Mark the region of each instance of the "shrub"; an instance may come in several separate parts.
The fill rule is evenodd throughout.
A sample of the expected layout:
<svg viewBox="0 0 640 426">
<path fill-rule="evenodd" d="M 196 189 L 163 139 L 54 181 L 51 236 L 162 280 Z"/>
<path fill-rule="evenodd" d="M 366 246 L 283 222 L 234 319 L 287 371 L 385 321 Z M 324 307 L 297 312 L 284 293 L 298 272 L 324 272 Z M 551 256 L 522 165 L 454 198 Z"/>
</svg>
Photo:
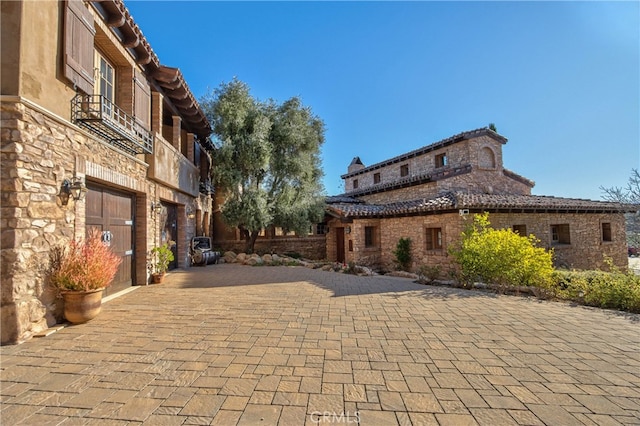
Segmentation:
<svg viewBox="0 0 640 426">
<path fill-rule="evenodd" d="M 552 259 L 553 253 L 537 246 L 539 240 L 533 235 L 527 236 L 521 236 L 510 229 L 494 229 L 490 227 L 488 213 L 474 215 L 473 223 L 465 229 L 458 247 L 453 247 L 450 252 L 461 268 L 460 279 L 465 283 L 479 281 L 507 286 L 521 285 L 546 287 L 550 284 L 553 272 Z"/>
<path fill-rule="evenodd" d="M 400 238 L 397 244 L 396 249 L 393 253 L 396 259 L 397 264 L 399 269 L 407 272 L 410 268 L 412 260 L 411 247 L 411 238 Z"/>
<path fill-rule="evenodd" d="M 153 273 L 162 274 L 166 273 L 171 262 L 174 261 L 174 255 L 169 246 L 170 245 L 166 243 L 160 246 L 153 247 L 151 251 L 152 259 L 152 265 Z"/>
<path fill-rule="evenodd" d="M 54 247 L 50 252 L 50 261 L 48 271 L 50 283 L 54 288 L 63 291 L 86 291 L 95 290 L 109 286 L 114 277 L 121 262 L 120 257 L 113 253 L 110 248 L 102 242 L 101 233 L 94 227 L 85 239 L 71 241 L 68 245 Z"/>
<path fill-rule="evenodd" d="M 624 310 L 640 314 L 640 277 L 630 272 L 624 273 L 613 267 L 611 272 L 597 271 L 556 271 L 553 275 L 553 284 L 550 289 L 551 295 L 560 298 L 591 306 Z"/>
<path fill-rule="evenodd" d="M 431 266 L 429 265 L 421 265 L 418 271 L 418 281 L 422 283 L 432 283 L 440 277 L 441 271 L 441 267 L 438 265 Z"/>
</svg>

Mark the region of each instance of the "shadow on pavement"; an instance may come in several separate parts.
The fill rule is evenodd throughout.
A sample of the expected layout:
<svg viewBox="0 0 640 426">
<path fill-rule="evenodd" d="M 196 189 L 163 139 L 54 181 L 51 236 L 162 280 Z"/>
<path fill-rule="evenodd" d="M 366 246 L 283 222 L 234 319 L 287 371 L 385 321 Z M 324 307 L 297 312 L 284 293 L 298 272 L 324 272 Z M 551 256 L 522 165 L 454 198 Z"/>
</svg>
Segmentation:
<svg viewBox="0 0 640 426">
<path fill-rule="evenodd" d="M 407 278 L 380 276 L 358 276 L 325 271 L 298 266 L 294 267 L 280 266 L 246 266 L 231 264 L 222 264 L 205 267 L 193 267 L 187 270 L 178 270 L 171 273 L 167 280 L 167 285 L 185 288 L 213 288 L 237 286 L 264 285 L 282 283 L 305 282 L 331 292 L 333 297 L 356 296 L 387 293 L 391 297 L 398 298 L 407 296 L 414 297 L 437 298 L 441 299 L 478 297 L 495 298 L 500 296 L 494 293 L 418 284 Z"/>
</svg>

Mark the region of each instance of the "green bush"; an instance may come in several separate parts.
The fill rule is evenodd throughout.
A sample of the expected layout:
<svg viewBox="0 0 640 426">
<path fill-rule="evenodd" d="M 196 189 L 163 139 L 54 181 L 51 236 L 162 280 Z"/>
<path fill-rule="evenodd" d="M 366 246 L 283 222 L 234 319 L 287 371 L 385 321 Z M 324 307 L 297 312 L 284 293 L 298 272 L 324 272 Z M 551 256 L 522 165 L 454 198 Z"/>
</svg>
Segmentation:
<svg viewBox="0 0 640 426">
<path fill-rule="evenodd" d="M 435 281 L 440 277 L 441 273 L 441 267 L 438 265 L 429 266 L 431 265 L 421 265 L 418 271 L 418 281 L 422 283 L 431 283 Z"/>
<path fill-rule="evenodd" d="M 476 281 L 507 286 L 530 286 L 547 287 L 551 282 L 553 272 L 552 259 L 553 253 L 537 246 L 539 240 L 534 236 L 521 236 L 510 229 L 494 229 L 490 227 L 488 213 L 474 215 L 473 223 L 466 228 L 458 246 L 451 249 L 450 253 L 461 267 L 460 279 L 466 284 Z"/>
<path fill-rule="evenodd" d="M 556 271 L 553 275 L 553 284 L 550 290 L 553 297 L 574 301 L 583 304 L 603 308 L 619 309 L 636 313 L 640 313 L 640 277 L 630 272 L 624 273 L 617 269 L 613 268 L 612 272 L 596 271 Z"/>
<path fill-rule="evenodd" d="M 393 253 L 396 259 L 396 262 L 399 270 L 407 271 L 410 269 L 412 261 L 411 246 L 411 238 L 400 238 L 397 244 L 396 249 Z"/>
</svg>

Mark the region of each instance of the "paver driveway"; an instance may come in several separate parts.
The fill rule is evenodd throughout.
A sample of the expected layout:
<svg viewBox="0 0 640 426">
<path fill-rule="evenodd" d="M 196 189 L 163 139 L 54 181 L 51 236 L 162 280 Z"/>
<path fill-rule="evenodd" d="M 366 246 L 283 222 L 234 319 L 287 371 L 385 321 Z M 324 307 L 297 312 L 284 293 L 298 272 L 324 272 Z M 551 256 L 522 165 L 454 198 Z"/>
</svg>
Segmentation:
<svg viewBox="0 0 640 426">
<path fill-rule="evenodd" d="M 472 424 L 501 425 L 640 424 L 640 316 L 517 297 L 417 285 L 406 279 L 350 276 L 299 267 L 256 267 L 217 265 L 172 273 L 164 284 L 144 287 L 104 304 L 102 315 L 89 323 L 66 328 L 50 336 L 1 349 L 2 424 L 207 424 L 312 425 L 323 422 L 375 425 Z"/>
</svg>

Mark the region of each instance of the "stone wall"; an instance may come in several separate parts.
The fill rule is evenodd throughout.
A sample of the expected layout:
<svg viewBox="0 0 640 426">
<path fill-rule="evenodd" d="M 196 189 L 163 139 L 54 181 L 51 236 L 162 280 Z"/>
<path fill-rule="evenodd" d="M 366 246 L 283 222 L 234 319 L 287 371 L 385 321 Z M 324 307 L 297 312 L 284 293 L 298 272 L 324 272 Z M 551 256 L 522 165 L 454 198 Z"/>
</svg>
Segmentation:
<svg viewBox="0 0 640 426">
<path fill-rule="evenodd" d="M 147 167 L 121 154 L 53 115 L 44 113 L 26 103 L 3 100 L 1 109 L 2 119 L 1 179 L 2 191 L 2 306 L 2 342 L 21 341 L 55 323 L 58 315 L 54 295 L 46 289 L 43 267 L 48 263 L 48 254 L 51 247 L 84 235 L 84 202 L 75 202 L 71 199 L 66 207 L 61 204 L 59 194 L 63 180 L 74 177 L 91 177 L 86 174 L 87 165 L 99 161 L 108 171 L 143 182 Z M 149 189 L 143 183 L 141 191 Z"/>
<path fill-rule="evenodd" d="M 568 213 L 491 213 L 489 218 L 494 228 L 512 227 L 514 225 L 526 225 L 528 233 L 532 233 L 541 240 L 540 246 L 554 249 L 556 267 L 581 269 L 593 269 L 605 267 L 604 256 L 609 256 L 617 267 L 627 269 L 626 243 L 624 229 L 624 219 L 622 214 Z M 327 258 L 332 261 L 336 259 L 335 226 L 350 226 L 351 234 L 345 234 L 345 248 L 347 261 L 353 260 L 357 263 L 370 264 L 377 251 L 373 249 L 364 249 L 364 226 L 379 226 L 379 264 L 385 269 L 390 270 L 394 269 L 394 252 L 399 239 L 408 236 L 412 241 L 412 256 L 414 260 L 413 270 L 423 264 L 441 267 L 441 272 L 445 274 L 455 266 L 447 250 L 458 241 L 466 223 L 472 220 L 471 216 L 462 217 L 456 212 L 432 215 L 377 219 L 356 219 L 350 224 L 342 224 L 337 220 L 329 222 L 331 228 L 327 238 Z M 571 244 L 553 244 L 551 240 L 551 224 L 570 224 Z M 426 228 L 441 228 L 443 236 L 443 250 L 426 250 Z M 602 242 L 602 222 L 611 223 L 612 242 Z M 354 252 L 349 252 L 348 239 L 353 239 Z"/>
<path fill-rule="evenodd" d="M 195 235 L 196 219 L 211 218 L 211 196 L 201 196 L 197 199 L 188 194 L 147 179 L 148 166 L 143 160 L 143 156 L 132 156 L 119 150 L 59 117 L 24 99 L 4 96 L 1 103 L 2 124 L 0 166 L 2 195 L 1 242 L 2 292 L 1 297 L 2 343 L 20 342 L 56 323 L 61 317 L 55 294 L 47 289 L 44 271 L 51 247 L 85 235 L 85 202 L 71 199 L 67 206 L 62 206 L 59 195 L 63 180 L 78 177 L 95 184 L 120 190 L 135 196 L 136 204 L 134 222 L 136 228 L 133 278 L 137 285 L 148 283 L 147 255 L 149 250 L 158 243 L 159 231 L 157 216 L 151 213 L 151 202 L 163 200 L 178 204 L 179 250 L 178 267 L 189 267 L 189 252 L 188 241 Z"/>
<path fill-rule="evenodd" d="M 354 195 L 359 199 L 372 204 L 386 204 L 400 201 L 434 197 L 445 191 L 471 191 L 483 193 L 506 193 L 527 195 L 531 193 L 532 183 L 526 179 L 520 179 L 512 173 L 504 170 L 502 162 L 502 144 L 488 136 L 483 136 L 462 141 L 427 153 L 346 178 L 345 183 L 346 190 L 355 194 L 368 188 L 375 189 L 375 185 L 383 185 L 401 181 L 400 167 L 405 164 L 409 166 L 409 178 L 429 174 L 434 176 L 432 181 L 417 185 L 364 195 Z M 445 153 L 447 157 L 447 166 L 436 168 L 435 157 Z M 374 175 L 379 173 L 381 182 L 374 185 Z M 358 189 L 353 188 L 355 178 L 358 180 Z M 464 168 L 470 166 L 470 171 L 464 173 Z"/>
<path fill-rule="evenodd" d="M 345 179 L 345 192 L 349 192 L 397 182 L 403 179 L 437 173 L 470 165 L 474 171 L 474 175 L 465 179 L 446 178 L 439 181 L 435 194 L 439 191 L 448 189 L 447 184 L 453 188 L 465 188 L 485 191 L 511 191 L 513 186 L 517 186 L 516 193 L 530 193 L 530 188 L 520 182 L 508 182 L 503 174 L 502 151 L 502 143 L 497 141 L 486 135 L 462 141 L 397 162 L 350 176 Z M 436 167 L 436 156 L 446 155 L 447 161 L 446 166 Z M 400 168 L 404 165 L 408 166 L 408 176 L 401 177 Z M 399 191 L 407 193 L 413 191 L 426 192 L 415 187 Z M 380 177 L 380 182 L 375 184 L 374 177 L 378 173 Z M 358 187 L 354 189 L 354 180 L 358 180 Z M 471 187 L 463 186 L 472 183 Z M 492 184 L 492 180 L 498 180 Z"/>
<path fill-rule="evenodd" d="M 278 254 L 291 253 L 298 253 L 305 258 L 313 260 L 320 260 L 325 259 L 326 253 L 326 240 L 324 235 L 315 235 L 306 237 L 280 237 L 267 239 L 265 238 L 257 238 L 254 248 L 256 253 L 261 254 L 274 253 Z M 244 252 L 245 248 L 245 241 L 235 240 L 219 240 L 213 242 L 214 247 L 223 251 L 233 251 L 237 253 Z"/>
</svg>

